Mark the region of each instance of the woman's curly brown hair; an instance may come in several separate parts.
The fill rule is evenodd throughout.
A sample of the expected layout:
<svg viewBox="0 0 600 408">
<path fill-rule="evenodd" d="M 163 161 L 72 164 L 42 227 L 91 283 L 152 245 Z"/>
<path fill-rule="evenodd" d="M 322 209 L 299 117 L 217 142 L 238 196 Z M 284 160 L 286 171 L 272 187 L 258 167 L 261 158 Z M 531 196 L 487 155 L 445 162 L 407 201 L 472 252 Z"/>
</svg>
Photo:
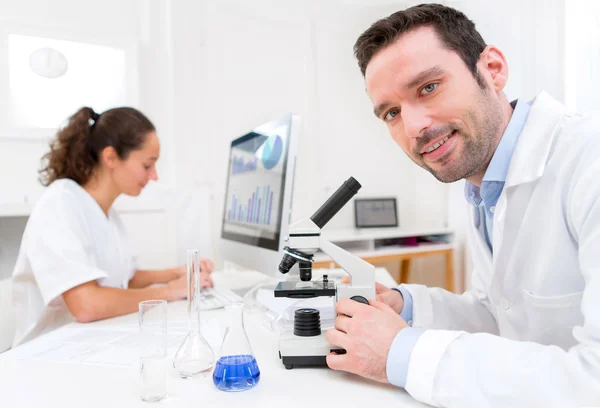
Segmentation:
<svg viewBox="0 0 600 408">
<path fill-rule="evenodd" d="M 46 187 L 57 179 L 70 178 L 82 186 L 87 183 L 97 166 L 103 150 L 108 147 L 114 148 L 120 159 L 126 160 L 131 151 L 141 149 L 148 133 L 155 130 L 154 126 L 146 116 L 136 109 L 128 107 L 110 109 L 99 115 L 92 108 L 83 107 L 70 117 L 66 126 L 59 130 L 56 137 L 50 144 L 50 151 L 42 157 L 42 168 L 40 172 L 40 182 Z"/>
</svg>

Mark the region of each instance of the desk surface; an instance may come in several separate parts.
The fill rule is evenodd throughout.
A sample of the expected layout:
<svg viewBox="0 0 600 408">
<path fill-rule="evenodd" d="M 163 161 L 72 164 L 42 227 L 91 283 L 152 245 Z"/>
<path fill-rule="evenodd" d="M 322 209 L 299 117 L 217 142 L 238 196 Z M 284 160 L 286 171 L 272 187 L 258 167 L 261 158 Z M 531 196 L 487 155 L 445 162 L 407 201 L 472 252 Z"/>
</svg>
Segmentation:
<svg viewBox="0 0 600 408">
<path fill-rule="evenodd" d="M 261 372 L 260 382 L 253 390 L 237 393 L 228 393 L 220 391 L 212 384 L 212 377 L 183 380 L 172 370 L 169 376 L 168 397 L 157 404 L 175 407 L 262 407 L 278 406 L 289 407 L 324 406 L 366 407 L 375 403 L 379 406 L 424 407 L 409 396 L 404 390 L 363 379 L 357 376 L 324 368 L 306 368 L 286 370 L 278 357 L 278 334 L 270 331 L 261 323 L 262 315 L 250 312 L 247 316 L 246 329 Z M 63 408 L 100 407 L 123 408 L 149 406 L 139 399 L 137 366 L 125 367 L 33 360 L 20 360 L 15 358 L 15 351 L 29 346 L 25 345 L 0 355 L 0 405 L 8 407 L 30 407 L 59 406 Z M 137 313 L 87 324 L 86 327 L 109 328 L 137 325 Z M 169 318 L 176 317 L 183 319 L 186 314 L 186 303 L 182 301 L 169 303 Z M 225 310 L 203 312 L 203 319 L 214 319 L 220 322 L 226 322 L 227 316 Z M 384 268 L 377 268 L 377 280 L 387 285 L 394 285 L 394 281 Z M 33 341 L 43 341 L 50 333 Z M 216 276 L 216 283 L 227 284 Z"/>
</svg>

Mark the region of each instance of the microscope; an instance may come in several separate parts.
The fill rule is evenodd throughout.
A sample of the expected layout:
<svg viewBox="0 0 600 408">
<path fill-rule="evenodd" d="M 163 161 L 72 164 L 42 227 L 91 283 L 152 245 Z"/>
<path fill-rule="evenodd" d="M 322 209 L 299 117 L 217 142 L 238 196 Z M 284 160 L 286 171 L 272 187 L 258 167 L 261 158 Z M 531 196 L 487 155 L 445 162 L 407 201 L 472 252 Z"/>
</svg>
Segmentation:
<svg viewBox="0 0 600 408">
<path fill-rule="evenodd" d="M 339 188 L 309 219 L 305 219 L 290 225 L 287 246 L 283 249 L 284 255 L 278 270 L 285 275 L 298 262 L 300 281 L 284 281 L 279 283 L 274 291 L 275 297 L 308 298 L 323 296 L 335 297 L 335 302 L 345 297 L 366 304 L 375 297 L 375 289 L 374 266 L 321 237 L 321 230 L 358 191 L 361 187 L 360 183 L 351 176 Z M 295 310 L 293 331 L 288 329 L 280 334 L 279 355 L 286 369 L 291 369 L 296 366 L 326 366 L 326 357 L 330 352 L 345 353 L 340 347 L 328 343 L 325 338 L 325 333 L 320 331 L 320 310 L 309 308 Z M 313 255 L 319 250 L 325 252 L 346 272 L 350 275 L 350 284 L 336 284 L 324 274 L 322 280 L 312 281 L 312 269 Z"/>
</svg>

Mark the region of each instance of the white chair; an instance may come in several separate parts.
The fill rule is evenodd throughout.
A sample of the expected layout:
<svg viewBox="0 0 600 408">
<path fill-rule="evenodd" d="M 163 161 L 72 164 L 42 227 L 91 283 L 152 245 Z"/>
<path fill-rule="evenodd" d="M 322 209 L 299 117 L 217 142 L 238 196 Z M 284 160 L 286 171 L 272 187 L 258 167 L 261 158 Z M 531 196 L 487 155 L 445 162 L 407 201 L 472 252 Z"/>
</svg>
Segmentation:
<svg viewBox="0 0 600 408">
<path fill-rule="evenodd" d="M 1 353 L 11 348 L 15 331 L 15 318 L 12 303 L 12 282 L 10 278 L 4 280 L 0 280 L 0 353 Z"/>
</svg>

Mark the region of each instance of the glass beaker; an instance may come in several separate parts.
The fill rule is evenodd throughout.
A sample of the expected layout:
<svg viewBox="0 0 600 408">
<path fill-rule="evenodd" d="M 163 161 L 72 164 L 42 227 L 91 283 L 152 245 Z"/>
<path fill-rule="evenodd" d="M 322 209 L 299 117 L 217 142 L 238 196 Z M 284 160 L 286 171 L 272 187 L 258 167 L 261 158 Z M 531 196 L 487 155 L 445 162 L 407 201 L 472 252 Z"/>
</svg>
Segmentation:
<svg viewBox="0 0 600 408">
<path fill-rule="evenodd" d="M 188 303 L 188 332 L 183 342 L 176 353 L 173 363 L 174 368 L 177 370 L 182 378 L 188 378 L 200 374 L 205 375 L 213 368 L 215 359 L 213 351 L 201 332 L 200 325 L 200 272 L 199 255 L 198 250 L 187 250 L 187 275 L 188 291 L 187 295 Z"/>
<path fill-rule="evenodd" d="M 139 330 L 141 343 L 139 366 L 140 371 L 141 399 L 147 402 L 156 402 L 166 397 L 167 391 L 167 302 L 163 300 L 148 300 L 139 303 Z"/>
<path fill-rule="evenodd" d="M 220 390 L 227 391 L 243 391 L 254 387 L 258 382 L 260 378 L 260 372 L 244 327 L 244 304 L 240 302 L 230 304 L 226 308 L 230 313 L 231 322 L 225 333 L 218 360 L 213 373 L 213 382 Z"/>
</svg>

